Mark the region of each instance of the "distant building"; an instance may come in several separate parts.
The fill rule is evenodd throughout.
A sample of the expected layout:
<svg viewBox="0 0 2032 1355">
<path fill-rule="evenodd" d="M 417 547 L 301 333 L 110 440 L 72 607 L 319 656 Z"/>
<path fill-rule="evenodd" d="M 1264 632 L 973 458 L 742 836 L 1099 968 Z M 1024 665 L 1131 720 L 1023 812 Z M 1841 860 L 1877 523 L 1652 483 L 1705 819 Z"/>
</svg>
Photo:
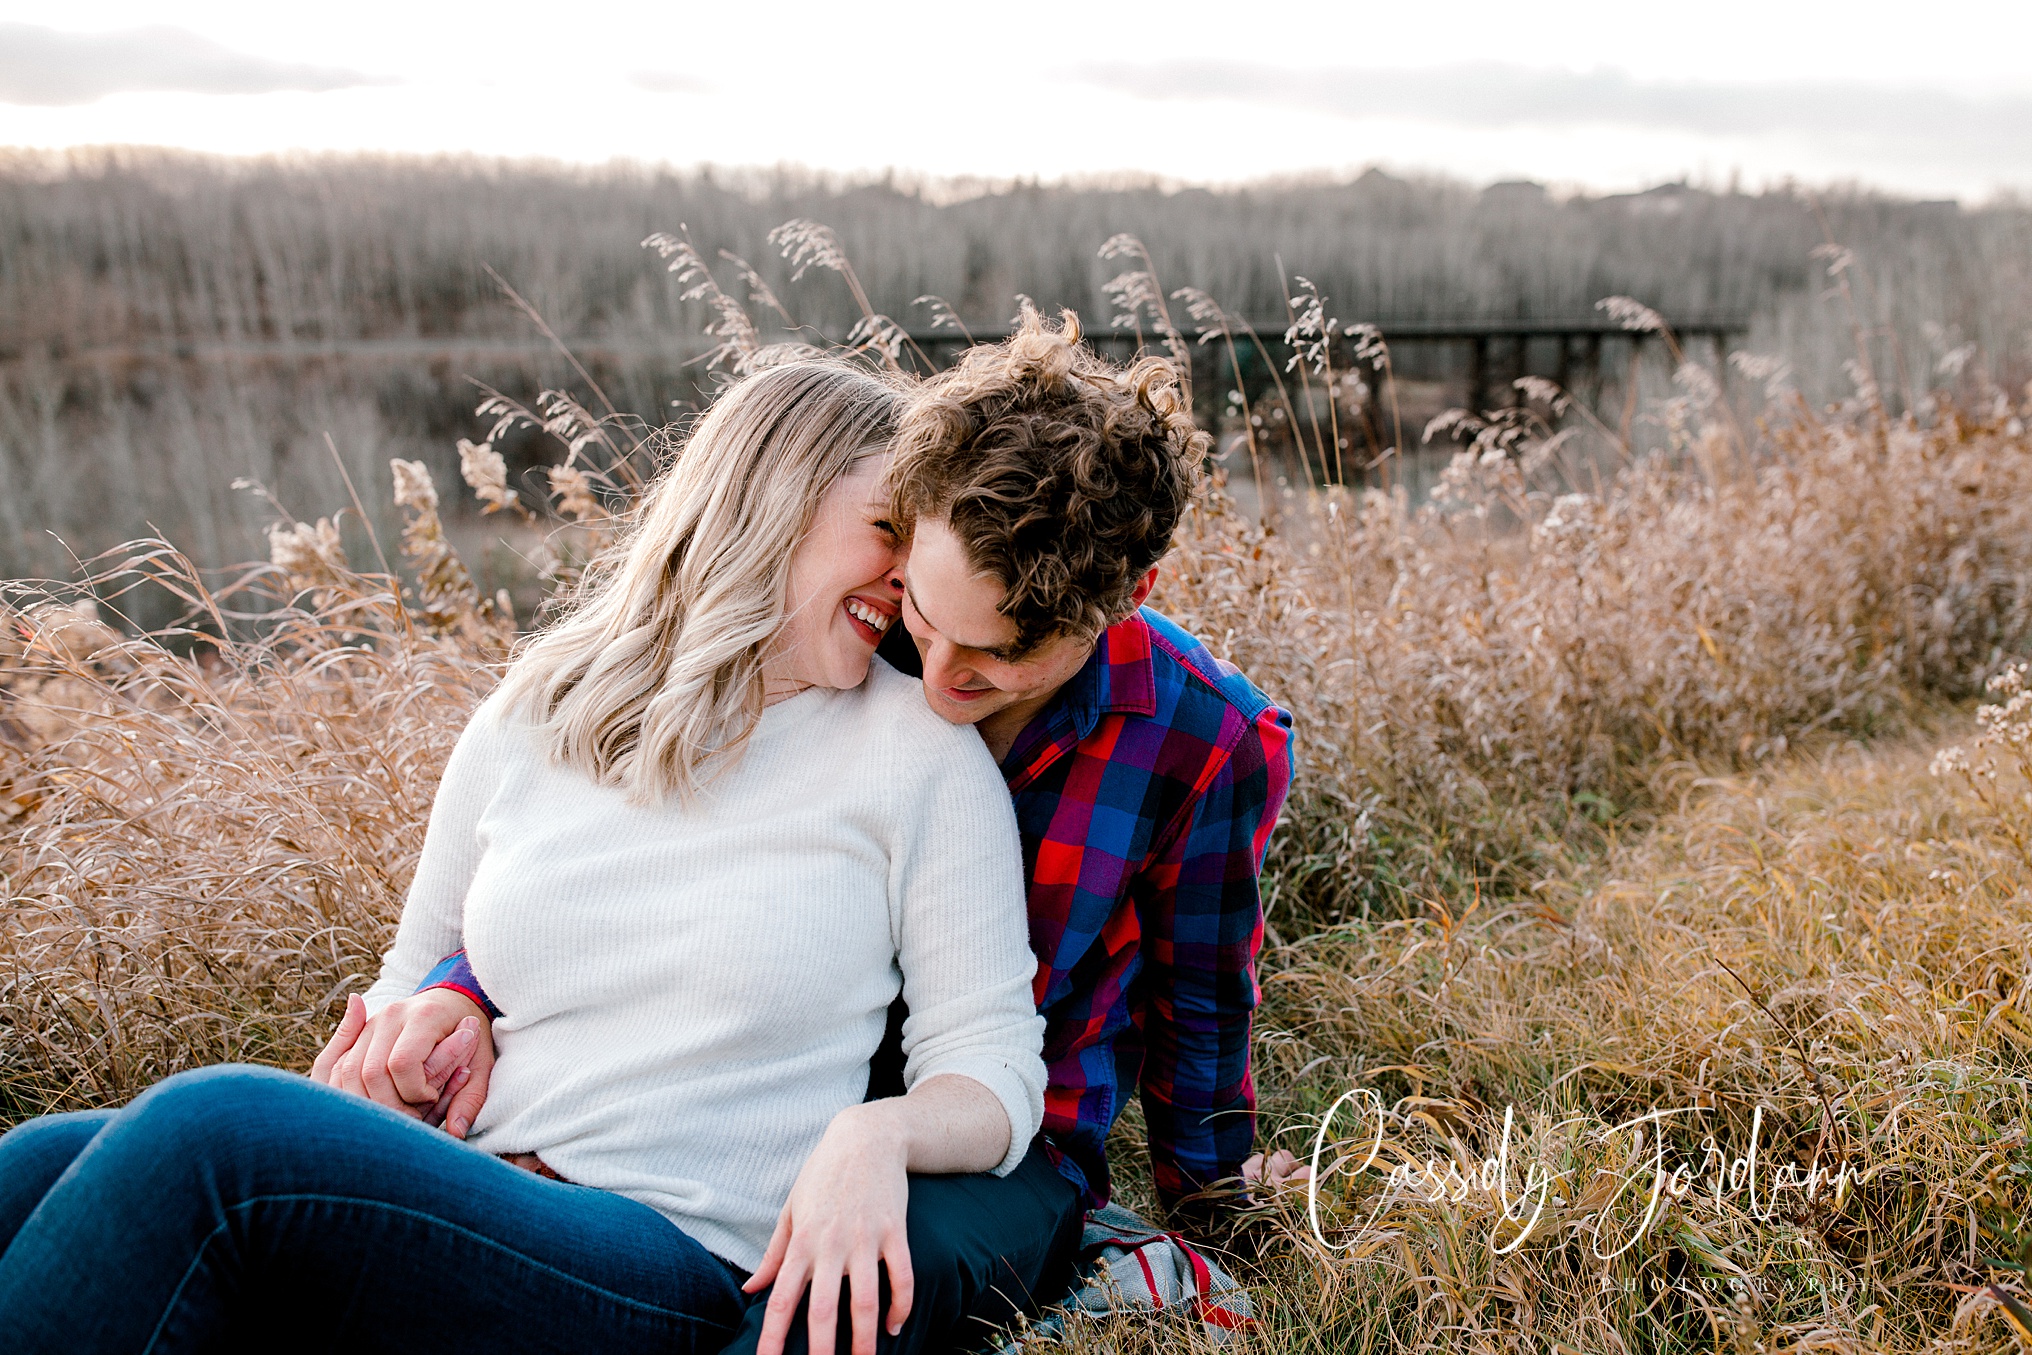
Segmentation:
<svg viewBox="0 0 2032 1355">
<path fill-rule="evenodd" d="M 1525 206 L 1541 204 L 1547 201 L 1548 193 L 1545 185 L 1532 180 L 1506 180 L 1493 183 L 1482 190 L 1481 197 L 1483 204 L 1491 206 Z"/>
<path fill-rule="evenodd" d="M 1694 197 L 1708 195 L 1681 182 L 1658 185 L 1638 193 L 1613 195 L 1600 199 L 1603 204 L 1621 206 L 1633 215 L 1644 216 L 1664 216 L 1675 215 L 1685 209 Z"/>
</svg>

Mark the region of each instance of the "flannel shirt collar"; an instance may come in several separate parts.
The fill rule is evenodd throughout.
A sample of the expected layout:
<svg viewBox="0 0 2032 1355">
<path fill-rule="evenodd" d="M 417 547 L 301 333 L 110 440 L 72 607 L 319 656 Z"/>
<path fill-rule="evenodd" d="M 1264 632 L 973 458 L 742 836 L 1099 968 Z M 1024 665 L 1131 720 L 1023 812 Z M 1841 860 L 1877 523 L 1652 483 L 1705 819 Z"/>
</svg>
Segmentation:
<svg viewBox="0 0 2032 1355">
<path fill-rule="evenodd" d="M 1087 661 L 1020 733 L 1004 765 L 1013 790 L 1032 779 L 1065 752 L 1091 735 L 1103 714 L 1155 715 L 1157 704 L 1151 630 L 1140 610 L 1105 631 Z"/>
</svg>

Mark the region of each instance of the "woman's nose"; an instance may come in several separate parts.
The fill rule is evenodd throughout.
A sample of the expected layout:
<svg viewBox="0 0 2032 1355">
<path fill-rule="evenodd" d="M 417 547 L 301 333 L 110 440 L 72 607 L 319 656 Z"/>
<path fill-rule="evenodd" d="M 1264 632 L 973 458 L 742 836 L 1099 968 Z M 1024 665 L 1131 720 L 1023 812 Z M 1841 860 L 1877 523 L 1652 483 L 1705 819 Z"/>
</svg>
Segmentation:
<svg viewBox="0 0 2032 1355">
<path fill-rule="evenodd" d="M 899 564 L 886 575 L 883 581 L 886 587 L 900 598 L 904 594 L 905 584 L 903 567 Z"/>
</svg>

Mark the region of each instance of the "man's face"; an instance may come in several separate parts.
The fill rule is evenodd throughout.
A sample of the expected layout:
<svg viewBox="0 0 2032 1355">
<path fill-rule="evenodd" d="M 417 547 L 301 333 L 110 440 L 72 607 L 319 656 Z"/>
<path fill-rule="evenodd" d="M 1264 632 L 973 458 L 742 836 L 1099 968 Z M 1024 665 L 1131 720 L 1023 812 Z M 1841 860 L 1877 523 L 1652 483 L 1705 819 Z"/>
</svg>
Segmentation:
<svg viewBox="0 0 2032 1355">
<path fill-rule="evenodd" d="M 943 518 L 917 522 L 908 554 L 903 619 L 920 653 L 926 701 L 939 716 L 955 724 L 978 724 L 1000 715 L 993 723 L 1020 726 L 1083 666 L 1097 642 L 1069 636 L 1056 637 L 1020 656 L 1014 656 L 1017 627 L 997 610 L 1007 591 L 997 579 L 974 571 L 958 538 Z"/>
</svg>

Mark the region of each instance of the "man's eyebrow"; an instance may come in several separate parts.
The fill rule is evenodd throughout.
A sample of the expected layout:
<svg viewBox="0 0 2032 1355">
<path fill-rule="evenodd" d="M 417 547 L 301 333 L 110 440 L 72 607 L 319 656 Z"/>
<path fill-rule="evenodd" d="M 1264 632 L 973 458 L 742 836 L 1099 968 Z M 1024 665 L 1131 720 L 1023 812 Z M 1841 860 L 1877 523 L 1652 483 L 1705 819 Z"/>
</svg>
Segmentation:
<svg viewBox="0 0 2032 1355">
<path fill-rule="evenodd" d="M 983 653 L 1000 661 L 1006 661 L 1011 655 L 1012 645 L 988 645 L 974 644 L 947 636 L 951 642 L 961 647 Z M 924 610 L 914 595 L 914 587 L 906 572 L 905 583 L 906 595 L 920 616 L 924 616 Z"/>
</svg>

